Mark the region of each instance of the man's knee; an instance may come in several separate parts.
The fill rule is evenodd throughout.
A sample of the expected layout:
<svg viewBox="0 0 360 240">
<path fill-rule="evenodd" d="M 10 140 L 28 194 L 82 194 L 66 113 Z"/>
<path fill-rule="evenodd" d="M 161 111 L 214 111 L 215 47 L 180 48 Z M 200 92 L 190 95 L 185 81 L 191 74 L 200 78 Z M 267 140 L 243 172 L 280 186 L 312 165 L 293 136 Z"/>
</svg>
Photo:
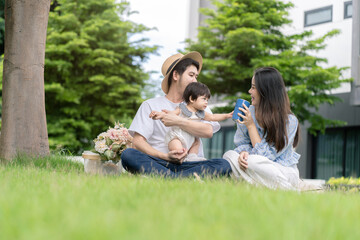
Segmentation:
<svg viewBox="0 0 360 240">
<path fill-rule="evenodd" d="M 131 160 L 134 156 L 136 151 L 138 151 L 132 148 L 127 148 L 129 149 L 126 149 L 122 152 L 121 157 L 122 163 L 124 167 L 124 165 L 126 166 Z"/>
<path fill-rule="evenodd" d="M 231 167 L 228 161 L 224 159 L 220 158 L 218 159 L 212 159 L 208 161 L 211 161 L 216 167 L 217 173 L 220 175 L 227 175 L 231 173 Z"/>
</svg>

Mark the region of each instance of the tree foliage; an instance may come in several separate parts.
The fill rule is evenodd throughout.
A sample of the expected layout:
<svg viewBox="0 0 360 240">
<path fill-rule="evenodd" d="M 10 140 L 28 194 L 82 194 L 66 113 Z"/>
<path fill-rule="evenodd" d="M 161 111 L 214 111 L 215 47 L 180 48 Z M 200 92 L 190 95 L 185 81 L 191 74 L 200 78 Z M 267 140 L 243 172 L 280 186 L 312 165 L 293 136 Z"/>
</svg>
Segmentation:
<svg viewBox="0 0 360 240">
<path fill-rule="evenodd" d="M 145 45 L 146 39 L 130 40 L 133 35 L 149 30 L 149 28 L 125 19 L 130 13 L 128 3 L 124 1 L 118 4 L 111 0 L 79 0 L 75 1 L 69 0 L 57 0 L 49 17 L 46 51 L 45 78 L 46 107 L 50 148 L 67 149 L 71 151 L 80 151 L 90 145 L 95 137 L 117 121 L 128 123 L 135 113 L 142 100 L 140 93 L 148 74 L 143 71 L 140 64 L 147 59 L 150 54 L 156 51 L 157 47 Z"/>
<path fill-rule="evenodd" d="M 315 40 L 311 31 L 305 31 L 299 34 L 287 35 L 282 32 L 281 28 L 291 23 L 287 11 L 293 4 L 275 0 L 211 0 L 216 9 L 200 9 L 201 13 L 207 16 L 203 26 L 199 27 L 196 41 L 187 40 L 189 49 L 201 52 L 204 58 L 204 67 L 198 79 L 207 84 L 214 94 L 221 95 L 232 102 L 239 97 L 250 99 L 247 92 L 250 87 L 253 72 L 257 67 L 270 66 L 277 68 L 282 74 L 287 87 L 293 111 L 301 122 L 309 121 L 312 126 L 308 129 L 313 135 L 318 131 L 324 131 L 326 126 L 344 124 L 342 121 L 326 119 L 317 114 L 315 110 L 323 103 L 333 104 L 342 99 L 329 95 L 327 91 L 340 87 L 341 83 L 347 82 L 351 79 L 343 79 L 342 74 L 346 68 L 330 67 L 323 67 L 327 60 L 316 56 L 316 52 L 326 47 L 325 43 L 327 39 L 339 34 L 339 30 L 334 30 Z M 219 109 L 220 111 L 229 110 L 234 104 L 226 108 Z"/>
</svg>

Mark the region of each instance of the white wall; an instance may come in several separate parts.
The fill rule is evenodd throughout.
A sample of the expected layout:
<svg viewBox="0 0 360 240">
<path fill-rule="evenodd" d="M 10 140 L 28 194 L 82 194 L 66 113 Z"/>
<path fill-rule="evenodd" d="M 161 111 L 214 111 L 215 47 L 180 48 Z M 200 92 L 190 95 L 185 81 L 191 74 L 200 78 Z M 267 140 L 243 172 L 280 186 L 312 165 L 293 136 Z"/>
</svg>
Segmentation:
<svg viewBox="0 0 360 240">
<path fill-rule="evenodd" d="M 198 32 L 197 29 L 199 27 L 200 21 L 199 15 L 201 14 L 199 12 L 200 0 L 190 0 L 189 3 L 189 18 L 188 23 L 187 38 L 189 38 L 195 40 Z"/>
<path fill-rule="evenodd" d="M 324 67 L 336 66 L 341 67 L 351 67 L 351 53 L 352 45 L 351 47 L 352 31 L 352 18 L 344 19 L 344 3 L 349 0 L 282 0 L 285 2 L 291 1 L 295 6 L 289 12 L 289 17 L 293 22 L 291 26 L 287 26 L 282 29 L 285 34 L 291 34 L 303 32 L 305 30 L 312 30 L 314 34 L 314 37 L 319 37 L 334 29 L 338 29 L 342 32 L 340 34 L 326 41 L 327 48 L 318 52 L 314 53 L 314 55 L 328 59 L 328 63 Z M 333 17 L 332 22 L 316 25 L 308 27 L 304 27 L 304 12 L 324 7 L 333 5 Z M 190 38 L 195 39 L 197 34 L 197 28 L 202 19 L 198 12 L 198 7 L 210 7 L 210 3 L 209 0 L 190 0 L 190 7 L 189 5 L 190 17 L 188 35 Z M 333 93 L 350 92 L 351 89 L 350 84 L 345 84 L 340 88 L 331 92 Z M 351 71 L 350 69 L 344 72 L 344 78 L 351 78 Z"/>
<path fill-rule="evenodd" d="M 290 0 L 295 6 L 289 12 L 289 17 L 294 22 L 289 26 L 282 29 L 285 34 L 291 34 L 303 32 L 305 30 L 312 30 L 315 37 L 319 37 L 334 29 L 338 29 L 342 32 L 340 34 L 327 40 L 326 42 L 327 46 L 324 50 L 314 53 L 317 56 L 327 58 L 329 63 L 324 66 L 351 67 L 352 35 L 352 18 L 344 19 L 344 3 L 349 0 Z M 308 27 L 304 27 L 304 14 L 307 11 L 333 5 L 333 13 L 332 22 L 320 24 Z M 340 88 L 332 93 L 347 92 L 351 92 L 350 84 L 345 84 Z M 351 70 L 349 69 L 344 74 L 344 78 L 351 78 Z M 288 2 L 287 0 L 283 2 Z"/>
<path fill-rule="evenodd" d="M 211 3 L 209 0 L 189 0 L 189 13 L 188 32 L 188 38 L 193 39 L 191 40 L 196 40 L 198 32 L 197 28 L 200 26 L 200 22 L 201 23 L 208 17 L 199 13 L 199 9 L 202 8 L 211 8 L 215 9 L 215 8 Z"/>
</svg>

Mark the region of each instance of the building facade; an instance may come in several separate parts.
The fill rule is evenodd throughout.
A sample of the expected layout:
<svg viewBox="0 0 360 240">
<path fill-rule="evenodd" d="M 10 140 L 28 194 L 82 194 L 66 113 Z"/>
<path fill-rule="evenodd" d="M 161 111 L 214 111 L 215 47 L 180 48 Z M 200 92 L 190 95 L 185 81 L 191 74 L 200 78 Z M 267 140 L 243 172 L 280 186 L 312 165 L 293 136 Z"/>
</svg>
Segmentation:
<svg viewBox="0 0 360 240">
<path fill-rule="evenodd" d="M 347 123 L 345 127 L 327 128 L 325 134 L 310 135 L 306 129 L 310 126 L 306 123 L 301 126 L 301 142 L 297 148 L 297 152 L 301 154 L 299 168 L 301 177 L 306 178 L 328 179 L 332 177 L 349 176 L 360 177 L 360 41 L 359 37 L 360 27 L 360 0 L 291 0 L 294 6 L 289 12 L 289 17 L 293 22 L 290 26 L 286 26 L 281 30 L 286 34 L 298 33 L 308 30 L 312 30 L 315 38 L 321 36 L 333 29 L 339 29 L 341 33 L 326 42 L 327 48 L 316 53 L 320 57 L 328 59 L 327 67 L 334 66 L 351 68 L 343 74 L 345 79 L 351 77 L 355 80 L 350 84 L 345 84 L 329 93 L 340 97 L 343 101 L 334 105 L 321 105 L 318 111 L 325 118 L 341 120 Z M 229 120 L 221 123 L 222 129 L 210 139 L 204 139 L 205 152 L 207 157 L 221 157 L 224 152 L 235 147 L 233 143 L 233 137 L 235 133 L 235 124 Z M 198 13 L 199 8 L 214 8 L 208 0 L 190 0 L 189 37 L 196 40 L 197 27 L 201 25 L 205 17 Z"/>
</svg>

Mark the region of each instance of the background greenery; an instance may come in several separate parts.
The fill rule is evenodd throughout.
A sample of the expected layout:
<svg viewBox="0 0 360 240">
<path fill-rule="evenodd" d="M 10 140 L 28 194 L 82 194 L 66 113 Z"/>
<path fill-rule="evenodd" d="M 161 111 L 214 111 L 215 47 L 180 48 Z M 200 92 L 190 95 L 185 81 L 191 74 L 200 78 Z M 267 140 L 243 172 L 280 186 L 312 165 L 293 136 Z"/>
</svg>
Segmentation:
<svg viewBox="0 0 360 240">
<path fill-rule="evenodd" d="M 89 146 L 92 140 L 101 132 L 105 131 L 109 126 L 113 126 L 115 121 L 125 122 L 128 126 L 142 100 L 140 92 L 149 76 L 141 69 L 141 63 L 147 59 L 150 53 L 156 52 L 157 47 L 144 45 L 145 39 L 139 39 L 132 41 L 131 37 L 135 34 L 150 30 L 148 28 L 125 19 L 130 14 L 127 1 L 117 4 L 112 0 L 99 1 L 95 0 L 58 0 L 56 6 L 49 16 L 46 50 L 45 84 L 46 98 L 46 109 L 50 147 L 66 148 L 71 151 L 80 150 Z"/>
<path fill-rule="evenodd" d="M 334 30 L 321 37 L 315 39 L 311 31 L 305 31 L 299 34 L 287 35 L 279 30 L 292 22 L 288 17 L 288 10 L 293 6 L 292 2 L 287 3 L 277 0 L 210 0 L 216 6 L 216 10 L 210 9 L 200 9 L 201 13 L 208 17 L 205 21 L 206 25 L 198 28 L 198 41 L 188 40 L 189 45 L 187 50 L 197 50 L 204 56 L 204 64 L 202 72 L 199 76 L 198 80 L 208 85 L 212 92 L 228 99 L 232 103 L 226 108 L 221 108 L 217 110 L 223 112 L 231 111 L 234 106 L 235 99 L 239 97 L 249 99 L 248 91 L 251 85 L 251 79 L 256 68 L 264 66 L 271 66 L 277 68 L 282 74 L 288 89 L 292 109 L 302 124 L 307 119 L 310 123 L 309 133 L 316 134 L 318 130 L 324 132 L 326 125 L 342 125 L 344 122 L 324 118 L 315 111 L 322 103 L 333 104 L 341 99 L 328 94 L 329 90 L 340 87 L 340 83 L 349 82 L 351 79 L 343 79 L 342 74 L 346 68 L 330 67 L 323 67 L 327 60 L 316 56 L 317 51 L 325 48 L 327 39 L 339 34 L 339 30 Z"/>
<path fill-rule="evenodd" d="M 92 141 L 100 132 L 104 131 L 116 121 L 124 122 L 128 127 L 140 103 L 151 95 L 147 89 L 151 89 L 148 73 L 144 72 L 141 66 L 151 55 L 156 53 L 158 46 L 146 46 L 147 39 L 139 38 L 141 34 L 152 29 L 140 24 L 129 21 L 127 17 L 131 13 L 129 3 L 125 1 L 115 5 L 114 0 L 99 1 L 95 0 L 54 0 L 51 5 L 46 46 L 45 73 L 46 109 L 50 147 L 54 150 L 65 149 L 73 153 L 78 153 L 91 147 Z M 200 51 L 204 58 L 204 65 L 199 80 L 207 84 L 214 93 L 232 103 L 237 97 L 249 98 L 248 91 L 254 69 L 261 66 L 273 66 L 280 70 L 288 87 L 293 111 L 302 123 L 309 121 L 311 126 L 308 131 L 313 134 L 325 130 L 326 126 L 342 125 L 346 123 L 337 120 L 325 119 L 315 111 L 322 103 L 333 104 L 341 99 L 327 93 L 350 79 L 342 79 L 345 68 L 323 67 L 327 60 L 316 56 L 317 51 L 324 48 L 328 39 L 337 35 L 340 31 L 334 30 L 316 40 L 310 31 L 292 35 L 286 35 L 279 30 L 291 22 L 288 17 L 288 10 L 294 5 L 277 0 L 227 0 L 223 1 L 213 0 L 218 10 L 201 9 L 202 13 L 208 16 L 205 27 L 200 27 L 197 41 L 186 40 L 189 44 L 185 51 Z M 4 27 L 3 14 L 4 0 L 0 0 L 0 49 L 2 53 Z M 225 108 L 216 110 L 220 112 L 230 111 L 233 107 L 233 103 Z M 0 97 L 2 90 L 1 77 L 0 84 Z"/>
<path fill-rule="evenodd" d="M 152 29 L 128 20 L 130 14 L 129 2 L 123 1 L 117 3 L 113 0 L 98 1 L 94 0 L 53 0 L 51 4 L 48 25 L 45 62 L 45 95 L 48 133 L 50 148 L 54 150 L 65 150 L 72 153 L 80 153 L 85 149 L 91 148 L 93 139 L 101 132 L 105 131 L 117 121 L 123 122 L 128 127 L 139 106 L 143 100 L 142 95 L 151 96 L 142 91 L 150 76 L 142 68 L 142 63 L 148 60 L 150 54 L 155 54 L 158 47 L 146 45 L 147 39 L 139 37 L 144 32 Z M 0 0 L 0 50 L 3 55 L 4 25 L 4 6 L 5 0 Z M 2 94 L 2 77 L 0 83 L 0 97 Z M 1 99 L 0 101 L 0 117 L 1 115 Z M 1 75 L 2 73 L 2 58 L 1 60 Z"/>
<path fill-rule="evenodd" d="M 48 131 L 50 148 L 54 150 L 66 150 L 73 153 L 79 153 L 93 145 L 92 140 L 101 132 L 105 131 L 117 121 L 125 123 L 128 127 L 139 106 L 143 100 L 141 96 L 144 87 L 150 75 L 141 68 L 142 63 L 148 59 L 151 54 L 156 53 L 158 46 L 146 46 L 147 39 L 138 37 L 142 33 L 152 29 L 128 20 L 128 16 L 131 14 L 128 2 L 124 1 L 117 3 L 113 0 L 105 0 L 101 1 L 93 0 L 56 0 L 51 2 L 47 35 L 45 63 L 45 95 Z M 0 51 L 3 41 L 3 16 L 3 11 L 0 11 Z M 4 8 L 4 0 L 0 0 L 0 7 Z M 2 90 L 2 77 L 0 83 L 0 97 Z M 1 100 L 0 102 L 0 117 L 1 115 Z M 1 61 L 1 75 L 2 73 L 2 59 Z"/>
<path fill-rule="evenodd" d="M 360 190 L 360 178 L 347 177 L 347 178 L 342 177 L 338 178 L 331 177 L 327 182 L 327 184 L 328 188 L 332 189 L 336 189 L 341 190 L 353 192 L 359 192 Z"/>
<path fill-rule="evenodd" d="M 84 173 L 81 164 L 71 162 L 60 156 L 54 156 L 50 158 L 38 159 L 29 159 L 19 158 L 10 163 L 0 165 L 0 239 L 154 239 L 360 239 L 360 231 L 357 223 L 360 210 L 360 197 L 358 193 L 347 193 L 334 191 L 319 193 L 302 193 L 282 191 L 275 191 L 255 187 L 226 178 L 214 179 L 204 179 L 201 183 L 192 178 L 184 179 L 164 179 L 160 177 L 144 177 L 124 174 L 119 177 L 92 176 Z"/>
</svg>

